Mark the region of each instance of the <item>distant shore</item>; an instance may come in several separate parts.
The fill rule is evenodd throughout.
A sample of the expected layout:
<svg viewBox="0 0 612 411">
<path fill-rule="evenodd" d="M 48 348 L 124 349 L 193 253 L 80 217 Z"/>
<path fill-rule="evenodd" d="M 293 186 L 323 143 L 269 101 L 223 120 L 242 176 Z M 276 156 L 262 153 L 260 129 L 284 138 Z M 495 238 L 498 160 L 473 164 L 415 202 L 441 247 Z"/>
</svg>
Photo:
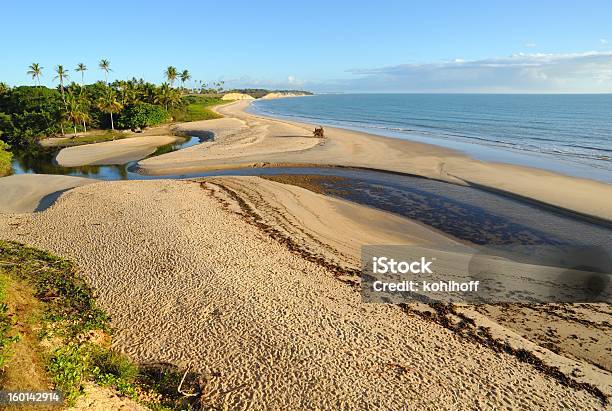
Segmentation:
<svg viewBox="0 0 612 411">
<path fill-rule="evenodd" d="M 332 127 L 325 127 L 325 139 L 312 138 L 314 125 L 265 117 L 246 112 L 249 102 L 241 101 L 216 109 L 226 118 L 178 125 L 184 133 L 209 131 L 216 135 L 215 141 L 138 162 L 139 173 L 154 175 L 192 173 L 220 169 L 251 167 L 297 166 L 336 166 L 359 167 L 416 175 L 457 184 L 474 185 L 511 194 L 597 219 L 612 221 L 612 186 L 600 182 L 567 176 L 534 168 L 498 163 L 479 161 L 452 150 L 428 144 L 406 141 Z"/>
</svg>

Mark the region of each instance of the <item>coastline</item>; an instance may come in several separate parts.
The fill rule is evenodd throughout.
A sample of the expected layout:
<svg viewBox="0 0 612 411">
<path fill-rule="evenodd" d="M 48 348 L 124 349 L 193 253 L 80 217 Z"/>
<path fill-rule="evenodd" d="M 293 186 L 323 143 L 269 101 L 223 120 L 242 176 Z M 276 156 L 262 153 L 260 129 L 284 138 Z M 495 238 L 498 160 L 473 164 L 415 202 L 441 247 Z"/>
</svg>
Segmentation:
<svg viewBox="0 0 612 411">
<path fill-rule="evenodd" d="M 382 376 L 389 383 L 389 391 L 418 403 L 418 394 L 393 378 L 410 368 L 421 376 L 439 372 L 426 386 L 446 396 L 445 386 L 461 384 L 468 393 L 485 386 L 503 392 L 517 388 L 525 398 L 544 391 L 546 396 L 533 399 L 532 407 L 551 406 L 561 400 L 578 407 L 612 395 L 604 342 L 608 308 L 570 305 L 538 311 L 537 318 L 524 306 L 511 313 L 495 306 L 477 308 L 466 306 L 444 314 L 426 306 L 363 306 L 359 294 L 360 247 L 365 244 L 413 244 L 433 247 L 458 243 L 455 238 L 415 220 L 304 189 L 294 185 L 258 177 L 211 177 L 195 180 L 115 181 L 103 182 L 66 176 L 24 175 L 9 178 L 21 189 L 9 197 L 32 199 L 27 207 L 0 212 L 0 237 L 26 242 L 74 259 L 90 284 L 97 290 L 118 331 L 118 347 L 139 362 L 164 361 L 181 365 L 185 360 L 199 372 L 222 371 L 218 385 L 263 380 L 263 391 L 248 385 L 237 390 L 235 401 L 243 404 L 250 395 L 263 395 L 265 403 L 292 404 L 303 400 L 316 401 L 332 389 L 316 370 L 286 358 L 288 340 L 301 341 L 317 332 L 322 332 L 317 348 L 303 342 L 293 346 L 299 352 L 316 352 L 327 364 L 323 374 L 350 387 L 345 376 L 372 391 Z M 447 172 L 445 164 L 470 166 L 470 159 L 450 150 L 326 127 L 327 139 L 311 138 L 309 125 L 256 117 L 231 109 L 239 102 L 219 108 L 233 117 L 176 125 L 177 131 L 191 135 L 215 133 L 216 139 L 140 162 L 162 159 L 161 164 L 184 169 L 191 167 L 234 168 L 254 165 L 265 167 L 301 160 L 303 166 L 353 167 L 351 155 L 365 168 L 403 174 L 412 167 L 418 176 L 463 185 L 471 184 Z M 406 339 L 414 342 L 414 350 L 434 350 L 444 358 L 443 367 L 404 351 Z M 292 379 L 296 372 L 318 382 L 320 390 L 309 394 L 292 390 L 304 381 Z M 58 185 L 57 202 L 41 213 L 11 214 L 36 211 L 47 190 Z M 552 328 L 562 336 L 571 331 L 580 337 L 567 346 L 545 334 Z M 393 333 L 384 332 L 385 347 L 402 361 L 396 363 L 379 352 L 381 323 Z M 224 358 L 228 345 L 234 358 L 251 357 L 259 364 L 274 364 L 261 373 L 252 363 Z M 118 140 L 100 152 L 98 144 L 89 149 L 96 155 L 117 155 Z M 279 331 L 275 315 L 282 308 L 293 316 Z M 376 375 L 344 365 L 348 360 L 376 368 Z M 212 390 L 211 402 L 226 406 L 219 387 Z M 289 386 L 267 376 L 267 372 L 285 373 Z M 455 329 L 457 318 L 470 319 L 474 325 Z M 298 283 L 302 294 L 297 297 L 283 287 Z M 493 408 L 514 399 L 497 397 L 488 405 Z M 509 319 L 530 319 L 531 327 L 523 328 Z M 348 404 L 359 404 L 352 392 L 343 392 Z M 36 182 L 40 190 L 30 194 L 22 191 Z M 201 353 L 201 340 L 217 341 Z M 479 326 L 488 329 L 487 339 L 479 339 Z M 372 323 L 362 318 L 363 310 L 377 320 Z M 156 335 L 164 344 L 151 344 L 149 336 Z M 338 335 L 366 335 L 348 341 Z M 336 318 L 354 318 L 351 327 Z M 267 336 L 264 345 L 259 344 L 262 328 Z M 462 369 L 447 370 L 448 363 L 456 363 Z M 477 363 L 460 358 L 471 358 L 477 350 Z M 305 300 L 317 309 L 301 306 Z M 330 164 L 316 162 L 317 155 Z M 270 391 L 287 393 L 266 396 Z M 249 344 L 236 343 L 247 337 Z M 254 314 L 245 321 L 244 312 Z M 460 402 L 470 403 L 469 395 Z"/>
<path fill-rule="evenodd" d="M 220 169 L 259 167 L 304 166 L 336 166 L 364 168 L 419 176 L 461 185 L 474 185 L 518 196 L 561 209 L 599 220 L 612 221 L 612 211 L 608 205 L 612 202 L 612 186 L 601 182 L 563 175 L 541 169 L 476 160 L 456 151 L 428 144 L 402 140 L 332 127 L 326 127 L 326 139 L 312 138 L 313 125 L 252 114 L 244 111 L 250 102 L 241 101 L 222 106 L 215 109 L 224 119 L 190 123 L 178 126 L 184 132 L 214 132 L 215 141 L 175 152 L 140 161 L 137 168 L 140 173 L 151 175 L 194 173 Z"/>
</svg>

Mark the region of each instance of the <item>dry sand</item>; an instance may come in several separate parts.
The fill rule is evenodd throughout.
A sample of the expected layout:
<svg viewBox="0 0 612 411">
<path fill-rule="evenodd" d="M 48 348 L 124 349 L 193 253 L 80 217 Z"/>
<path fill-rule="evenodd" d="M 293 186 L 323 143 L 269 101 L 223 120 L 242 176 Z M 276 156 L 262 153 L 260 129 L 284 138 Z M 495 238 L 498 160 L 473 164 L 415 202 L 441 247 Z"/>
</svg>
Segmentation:
<svg viewBox="0 0 612 411">
<path fill-rule="evenodd" d="M 34 174 L 20 174 L 0 178 L 0 213 L 23 213 L 32 212 L 38 209 L 42 209 L 51 204 L 60 193 L 71 188 L 99 181 L 97 180 L 77 177 L 58 175 Z"/>
<path fill-rule="evenodd" d="M 461 338 L 433 322 L 389 305 L 363 304 L 355 289 L 340 281 L 323 265 L 309 261 L 271 238 L 236 212 L 241 208 L 218 190 L 223 178 L 202 185 L 186 181 L 103 182 L 80 187 L 63 194 L 55 205 L 42 213 L 0 216 L 0 237 L 21 241 L 75 259 L 80 271 L 97 290 L 101 304 L 110 314 L 116 331 L 115 345 L 140 362 L 170 362 L 209 374 L 205 397 L 208 405 L 224 409 L 321 409 L 602 409 L 601 401 L 587 392 L 570 388 L 511 356 Z M 362 206 L 320 198 L 317 194 L 267 181 L 261 187 L 276 198 L 289 197 L 286 210 L 296 210 L 299 203 L 307 204 L 301 215 L 285 210 L 281 214 L 292 215 L 292 225 L 307 214 L 321 225 L 304 224 L 311 234 L 320 230 L 322 239 L 331 235 L 325 219 L 331 208 L 336 215 L 338 235 L 359 234 L 359 224 L 349 217 L 369 214 Z M 410 222 L 400 222 L 386 213 L 374 212 L 381 236 L 357 241 L 401 240 L 404 228 L 406 242 L 437 241 L 440 235 Z M 227 180 L 236 189 L 259 183 L 256 178 Z M 339 247 L 349 253 L 356 245 L 345 240 Z"/>
<path fill-rule="evenodd" d="M 155 136 L 135 137 L 112 141 L 83 145 L 65 148 L 60 151 L 56 157 L 56 160 L 60 166 L 69 167 L 73 167 L 87 165 L 100 165 L 125 164 L 131 161 L 139 160 L 155 152 L 158 147 L 177 141 L 181 137 L 171 136 L 163 136 Z"/>
<path fill-rule="evenodd" d="M 244 112 L 250 102 L 240 101 L 217 109 L 228 118 L 188 124 L 183 126 L 194 132 L 210 130 L 218 133 L 214 142 L 167 154 L 139 162 L 141 172 L 148 174 L 170 174 L 239 167 L 291 165 L 336 165 L 371 168 L 418 175 L 461 184 L 476 184 L 537 200 L 562 208 L 612 221 L 612 185 L 558 174 L 538 169 L 504 164 L 477 161 L 454 151 L 435 146 L 389 138 L 329 127 L 325 128 L 326 139 L 312 139 L 313 125 L 266 118 Z"/>
</svg>

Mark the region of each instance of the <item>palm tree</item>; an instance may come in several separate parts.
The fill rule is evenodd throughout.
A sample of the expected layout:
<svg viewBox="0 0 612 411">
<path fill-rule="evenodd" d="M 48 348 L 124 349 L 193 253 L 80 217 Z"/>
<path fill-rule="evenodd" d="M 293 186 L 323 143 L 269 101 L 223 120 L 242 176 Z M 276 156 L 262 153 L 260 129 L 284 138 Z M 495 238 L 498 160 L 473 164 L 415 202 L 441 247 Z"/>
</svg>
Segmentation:
<svg viewBox="0 0 612 411">
<path fill-rule="evenodd" d="M 169 66 L 164 73 L 167 79 L 170 84 L 170 87 L 173 87 L 173 84 L 176 79 L 178 74 L 177 69 L 173 66 Z"/>
<path fill-rule="evenodd" d="M 131 82 L 127 81 L 119 81 L 118 93 L 121 104 L 125 106 L 136 102 L 138 98 L 136 89 Z"/>
<path fill-rule="evenodd" d="M 184 83 L 190 79 L 191 79 L 191 76 L 188 70 L 186 70 L 186 69 L 182 71 L 180 75 L 181 85 L 182 90 L 184 87 Z"/>
<path fill-rule="evenodd" d="M 160 104 L 164 106 L 167 111 L 170 106 L 171 108 L 181 102 L 181 97 L 180 92 L 171 88 L 168 83 L 164 83 L 158 90 L 157 94 L 154 99 L 155 103 Z"/>
<path fill-rule="evenodd" d="M 114 130 L 113 113 L 117 113 L 123 109 L 123 105 L 118 101 L 116 93 L 112 88 L 108 87 L 103 95 L 99 98 L 98 103 L 98 108 L 105 113 L 109 113 L 110 117 L 111 125 L 111 129 Z"/>
<path fill-rule="evenodd" d="M 53 79 L 54 80 L 59 79 L 62 98 L 66 112 L 68 109 L 65 97 L 64 80 L 68 79 L 69 75 L 68 74 L 68 70 L 64 69 L 63 65 L 58 65 L 55 69 L 55 70 L 57 74 Z M 60 126 L 62 134 L 63 135 L 64 135 L 64 131 L 63 126 L 60 122 Z"/>
<path fill-rule="evenodd" d="M 64 80 L 65 80 L 69 79 L 68 70 L 64 69 L 63 65 L 58 65 L 55 70 L 57 74 L 54 78 L 54 80 L 59 79 L 61 92 L 62 94 L 62 98 L 64 102 L 64 104 L 66 104 L 65 95 L 64 84 Z"/>
<path fill-rule="evenodd" d="M 40 86 L 40 76 L 42 76 L 42 71 L 43 67 L 42 67 L 37 63 L 32 63 L 28 68 L 27 74 L 32 76 L 32 79 L 36 79 L 39 86 Z"/>
<path fill-rule="evenodd" d="M 77 136 L 77 128 L 76 124 L 81 122 L 81 121 L 85 122 L 85 116 L 87 115 L 83 109 L 82 102 L 70 89 L 67 93 L 66 103 L 67 103 L 66 115 L 68 119 L 73 122 L 74 131 L 74 135 Z"/>
<path fill-rule="evenodd" d="M 106 59 L 101 59 L 99 63 L 99 67 L 105 72 L 105 82 L 108 83 L 108 75 L 110 71 L 113 71 L 110 68 L 110 62 Z"/>
<path fill-rule="evenodd" d="M 84 73 L 87 69 L 86 65 L 83 63 L 79 63 L 76 68 L 75 71 L 80 72 L 82 77 L 81 86 L 82 88 L 84 85 Z"/>
</svg>

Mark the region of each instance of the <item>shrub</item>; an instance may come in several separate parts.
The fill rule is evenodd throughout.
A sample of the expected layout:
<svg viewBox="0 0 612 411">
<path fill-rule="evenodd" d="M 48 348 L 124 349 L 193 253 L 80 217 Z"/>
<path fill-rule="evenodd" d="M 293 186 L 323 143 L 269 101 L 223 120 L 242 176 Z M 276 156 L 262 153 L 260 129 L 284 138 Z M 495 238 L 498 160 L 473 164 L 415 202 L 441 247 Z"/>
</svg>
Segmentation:
<svg viewBox="0 0 612 411">
<path fill-rule="evenodd" d="M 118 124 L 119 128 L 128 128 L 132 129 L 150 127 L 162 123 L 168 118 L 168 114 L 166 110 L 160 106 L 147 103 L 138 103 L 127 107 L 126 107 L 119 117 Z"/>
<path fill-rule="evenodd" d="M 42 136 L 53 134 L 59 131 L 59 125 L 63 118 L 63 105 L 59 91 L 42 87 L 20 86 L 8 90 L 0 96 L 0 130 L 3 140 L 14 146 L 24 146 Z"/>
<path fill-rule="evenodd" d="M 7 150 L 11 147 L 9 145 L 0 140 L 0 177 L 8 174 L 11 170 L 12 153 Z"/>
</svg>

